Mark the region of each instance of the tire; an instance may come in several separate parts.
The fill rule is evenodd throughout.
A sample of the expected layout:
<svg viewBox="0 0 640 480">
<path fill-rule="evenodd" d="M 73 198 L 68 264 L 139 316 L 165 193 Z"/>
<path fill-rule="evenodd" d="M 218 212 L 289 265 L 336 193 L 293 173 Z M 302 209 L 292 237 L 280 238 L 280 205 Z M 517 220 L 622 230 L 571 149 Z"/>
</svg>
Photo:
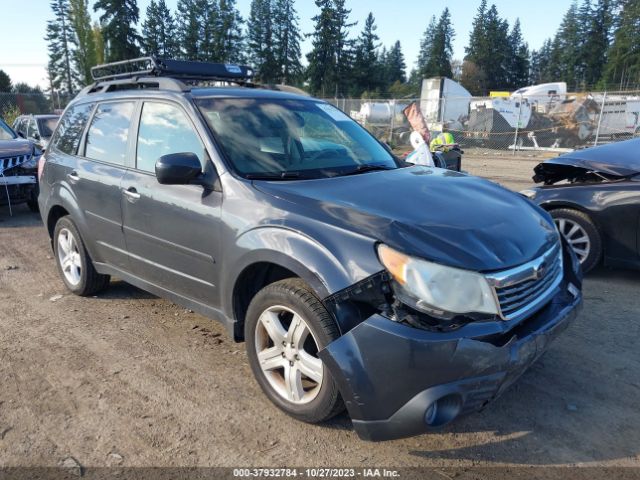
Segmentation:
<svg viewBox="0 0 640 480">
<path fill-rule="evenodd" d="M 258 383 L 268 398 L 279 408 L 296 419 L 310 423 L 318 423 L 329 419 L 342 411 L 344 406 L 336 384 L 330 373 L 317 356 L 317 352 L 340 336 L 337 325 L 325 307 L 301 279 L 285 279 L 266 286 L 257 293 L 250 303 L 245 320 L 245 339 L 249 363 Z"/>
<path fill-rule="evenodd" d="M 53 238 L 54 255 L 59 273 L 68 289 L 75 294 L 81 296 L 93 295 L 106 287 L 110 280 L 110 276 L 100 274 L 95 270 L 92 260 L 86 249 L 76 226 L 69 216 L 64 216 L 59 219 L 55 226 Z"/>
<path fill-rule="evenodd" d="M 599 264 L 602 254 L 602 241 L 598 229 L 588 215 L 583 212 L 572 209 L 563 208 L 552 210 L 549 212 L 559 230 L 567 240 L 579 259 L 584 273 L 587 273 Z M 586 241 L 582 239 L 586 237 Z"/>
</svg>

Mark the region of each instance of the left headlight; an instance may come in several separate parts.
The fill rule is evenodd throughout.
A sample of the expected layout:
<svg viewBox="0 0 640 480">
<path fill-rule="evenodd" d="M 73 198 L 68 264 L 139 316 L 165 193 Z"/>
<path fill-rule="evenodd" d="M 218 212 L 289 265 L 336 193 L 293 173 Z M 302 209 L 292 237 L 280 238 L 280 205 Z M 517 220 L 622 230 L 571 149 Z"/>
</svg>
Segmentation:
<svg viewBox="0 0 640 480">
<path fill-rule="evenodd" d="M 378 247 L 378 255 L 381 262 L 392 276 L 400 287 L 401 291 L 396 293 L 404 303 L 431 315 L 443 318 L 449 318 L 453 315 L 471 313 L 498 314 L 498 308 L 493 291 L 484 275 L 477 272 L 449 267 L 406 255 L 391 248 L 381 243 Z"/>
</svg>

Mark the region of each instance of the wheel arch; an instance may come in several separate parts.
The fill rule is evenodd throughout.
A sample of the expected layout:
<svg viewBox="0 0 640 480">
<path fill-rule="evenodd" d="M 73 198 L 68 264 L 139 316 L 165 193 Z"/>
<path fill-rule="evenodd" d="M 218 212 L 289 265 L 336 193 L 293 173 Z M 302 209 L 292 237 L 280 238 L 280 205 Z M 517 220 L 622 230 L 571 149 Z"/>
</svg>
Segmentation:
<svg viewBox="0 0 640 480">
<path fill-rule="evenodd" d="M 297 232 L 281 228 L 262 228 L 251 231 L 239 238 L 234 250 L 242 252 L 240 258 L 227 260 L 232 265 L 226 286 L 222 293 L 223 307 L 226 315 L 234 321 L 234 338 L 241 342 L 243 335 L 244 317 L 250 300 L 260 289 L 269 284 L 282 279 L 296 277 L 305 281 L 317 298 L 321 301 L 330 295 L 351 285 L 356 282 L 340 262 L 325 248 L 313 240 Z"/>
</svg>

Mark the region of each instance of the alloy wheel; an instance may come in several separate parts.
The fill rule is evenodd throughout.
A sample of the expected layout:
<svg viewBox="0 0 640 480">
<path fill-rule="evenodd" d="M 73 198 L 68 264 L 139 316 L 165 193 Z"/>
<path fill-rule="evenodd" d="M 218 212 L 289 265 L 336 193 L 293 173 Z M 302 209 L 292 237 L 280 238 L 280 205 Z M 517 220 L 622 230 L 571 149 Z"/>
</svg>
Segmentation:
<svg viewBox="0 0 640 480">
<path fill-rule="evenodd" d="M 69 229 L 63 227 L 58 234 L 57 241 L 58 260 L 62 271 L 67 281 L 74 287 L 80 284 L 82 272 L 82 262 L 76 239 Z"/>
<path fill-rule="evenodd" d="M 281 397 L 294 404 L 302 404 L 310 402 L 318 396 L 323 380 L 323 363 L 317 356 L 318 345 L 307 323 L 303 317 L 288 307 L 280 306 L 272 306 L 265 310 L 259 317 L 255 332 L 255 347 L 260 368 L 271 386 Z"/>
<path fill-rule="evenodd" d="M 591 248 L 591 242 L 587 233 L 583 227 L 573 220 L 564 218 L 555 218 L 554 220 L 559 231 L 564 237 L 570 245 L 576 254 L 582 264 L 589 255 Z"/>
</svg>

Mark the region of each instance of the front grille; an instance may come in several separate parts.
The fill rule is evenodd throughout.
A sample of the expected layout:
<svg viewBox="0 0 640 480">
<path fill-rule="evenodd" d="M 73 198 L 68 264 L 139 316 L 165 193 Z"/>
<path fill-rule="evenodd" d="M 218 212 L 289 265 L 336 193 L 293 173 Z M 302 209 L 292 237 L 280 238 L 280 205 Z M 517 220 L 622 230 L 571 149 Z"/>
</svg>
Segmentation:
<svg viewBox="0 0 640 480">
<path fill-rule="evenodd" d="M 494 289 L 497 300 L 499 304 L 501 317 L 505 320 L 519 319 L 532 314 L 544 305 L 551 298 L 562 279 L 563 270 L 562 253 L 559 245 L 557 245 L 540 257 L 519 267 L 486 276 Z"/>
<path fill-rule="evenodd" d="M 8 157 L 0 158 L 0 174 L 7 170 L 18 166 L 28 161 L 30 157 L 29 153 L 24 155 L 12 156 Z"/>
</svg>

